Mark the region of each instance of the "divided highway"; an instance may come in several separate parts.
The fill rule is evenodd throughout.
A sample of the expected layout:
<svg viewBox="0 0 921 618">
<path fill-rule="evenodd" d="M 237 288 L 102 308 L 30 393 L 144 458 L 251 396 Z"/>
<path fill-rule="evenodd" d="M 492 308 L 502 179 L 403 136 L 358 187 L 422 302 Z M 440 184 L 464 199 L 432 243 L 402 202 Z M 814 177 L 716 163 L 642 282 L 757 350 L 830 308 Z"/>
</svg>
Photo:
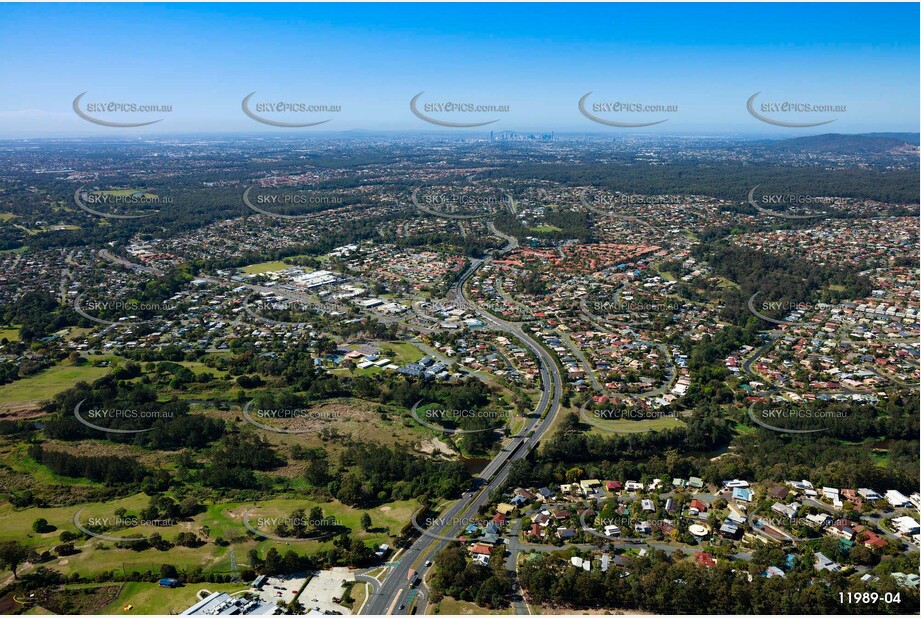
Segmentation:
<svg viewBox="0 0 921 618">
<path fill-rule="evenodd" d="M 465 295 L 464 285 L 486 261 L 475 259 L 458 280 L 453 291 L 455 299 L 476 312 L 485 323 L 516 338 L 537 356 L 541 379 L 541 396 L 535 411 L 528 418 L 521 432 L 512 438 L 478 476 L 479 484 L 473 491 L 466 493 L 446 511 L 438 515 L 438 521 L 417 538 L 400 556 L 378 589 L 371 594 L 361 613 L 368 615 L 404 614 L 409 611 L 411 599 L 416 596 L 420 611 L 424 611 L 427 600 L 424 594 L 410 587 L 410 575 L 424 574 L 426 562 L 434 559 L 449 542 L 447 538 L 457 537 L 465 526 L 465 522 L 476 516 L 479 508 L 487 502 L 491 493 L 505 482 L 512 462 L 526 457 L 549 428 L 559 409 L 563 386 L 561 373 L 551 355 L 517 324 L 500 319 L 479 307 Z"/>
</svg>

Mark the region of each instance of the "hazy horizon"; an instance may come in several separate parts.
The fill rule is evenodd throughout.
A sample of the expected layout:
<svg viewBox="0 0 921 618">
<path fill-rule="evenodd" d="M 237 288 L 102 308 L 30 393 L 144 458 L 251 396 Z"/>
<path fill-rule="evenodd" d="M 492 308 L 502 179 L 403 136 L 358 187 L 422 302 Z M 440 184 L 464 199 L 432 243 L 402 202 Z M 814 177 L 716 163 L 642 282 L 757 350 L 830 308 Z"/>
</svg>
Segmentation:
<svg viewBox="0 0 921 618">
<path fill-rule="evenodd" d="M 0 67 L 0 79 L 9 94 L 0 105 L 0 136 L 109 134 L 127 129 L 96 125 L 74 112 L 75 98 L 85 93 L 78 107 L 112 103 L 169 106 L 169 112 L 95 114 L 116 121 L 160 121 L 135 131 L 140 134 L 261 132 L 269 135 L 281 130 L 246 116 L 240 105 L 253 92 L 252 107 L 278 102 L 337 108 L 333 111 L 267 112 L 258 115 L 286 122 L 326 123 L 295 129 L 305 134 L 323 131 L 426 131 L 437 126 L 410 111 L 410 101 L 419 96 L 419 108 L 446 103 L 504 108 L 499 112 L 442 113 L 422 111 L 426 116 L 451 122 L 493 123 L 473 130 L 690 135 L 748 134 L 790 136 L 818 133 L 919 132 L 918 4 L 728 4 L 695 6 L 670 4 L 567 5 L 530 4 L 242 5 L 199 4 L 3 5 L 0 9 L 0 51 L 9 60 Z M 776 113 L 775 119 L 795 122 L 828 122 L 818 127 L 781 127 L 754 118 L 745 105 L 758 92 L 756 106 L 787 103 L 829 106 L 844 110 L 836 113 Z M 671 109 L 666 112 L 599 112 L 592 107 L 615 103 Z M 597 117 L 645 127 L 603 126 L 580 109 L 580 101 Z M 461 135 L 471 129 L 449 128 Z"/>
</svg>

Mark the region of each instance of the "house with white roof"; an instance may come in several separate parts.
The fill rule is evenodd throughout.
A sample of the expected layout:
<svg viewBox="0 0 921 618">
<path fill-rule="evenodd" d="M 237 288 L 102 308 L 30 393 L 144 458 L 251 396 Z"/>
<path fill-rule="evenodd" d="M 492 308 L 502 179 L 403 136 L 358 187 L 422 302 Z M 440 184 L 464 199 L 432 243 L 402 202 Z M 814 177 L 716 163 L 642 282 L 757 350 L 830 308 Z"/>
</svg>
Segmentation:
<svg viewBox="0 0 921 618">
<path fill-rule="evenodd" d="M 908 497 L 896 490 L 888 490 L 885 495 L 886 500 L 892 507 L 906 507 L 911 506 L 911 502 Z"/>
<path fill-rule="evenodd" d="M 918 534 L 921 530 L 921 524 L 913 518 L 907 515 L 890 520 L 893 525 L 898 533 L 907 536 Z"/>
</svg>

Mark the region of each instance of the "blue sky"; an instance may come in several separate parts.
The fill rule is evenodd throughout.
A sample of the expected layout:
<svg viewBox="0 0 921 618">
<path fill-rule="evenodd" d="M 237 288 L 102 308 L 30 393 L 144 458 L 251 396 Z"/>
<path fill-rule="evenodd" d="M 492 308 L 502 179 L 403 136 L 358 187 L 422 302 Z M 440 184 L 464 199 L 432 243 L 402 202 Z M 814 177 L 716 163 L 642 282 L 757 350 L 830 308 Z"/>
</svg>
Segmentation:
<svg viewBox="0 0 921 618">
<path fill-rule="evenodd" d="M 327 124 L 297 131 L 369 129 L 406 131 L 439 129 L 410 114 L 409 99 L 425 90 L 423 102 L 451 101 L 509 106 L 509 113 L 430 115 L 457 121 L 500 120 L 484 130 L 592 131 L 619 134 L 632 130 L 596 125 L 578 112 L 578 99 L 592 90 L 591 102 L 626 101 L 679 107 L 669 114 L 609 114 L 606 118 L 629 121 L 669 119 L 667 123 L 634 131 L 680 134 L 733 133 L 795 135 L 828 132 L 919 131 L 919 4 L 834 4 L 344 4 L 120 4 L 0 5 L 0 84 L 5 95 L 0 102 L 0 135 L 63 134 L 114 134 L 127 130 L 97 126 L 78 117 L 71 109 L 73 98 L 86 90 L 85 101 L 172 105 L 170 113 L 104 116 L 115 120 L 165 119 L 136 132 L 243 131 L 281 131 L 246 118 L 239 106 L 243 97 L 256 90 L 255 100 L 341 105 L 339 113 L 266 116 L 295 121 L 334 118 Z M 845 113 L 775 116 L 787 121 L 837 119 L 821 128 L 783 129 L 756 120 L 745 109 L 746 99 L 760 90 L 759 102 L 786 101 L 846 105 Z"/>
</svg>

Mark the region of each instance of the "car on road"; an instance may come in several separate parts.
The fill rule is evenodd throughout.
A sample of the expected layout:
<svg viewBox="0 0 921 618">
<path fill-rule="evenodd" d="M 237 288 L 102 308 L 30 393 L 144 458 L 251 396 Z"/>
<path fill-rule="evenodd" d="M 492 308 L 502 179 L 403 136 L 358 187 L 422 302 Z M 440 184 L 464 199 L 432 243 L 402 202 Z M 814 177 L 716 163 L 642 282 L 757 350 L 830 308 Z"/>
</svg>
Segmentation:
<svg viewBox="0 0 921 618">
<path fill-rule="evenodd" d="M 427 567 L 430 567 L 432 565 L 432 561 L 431 560 L 427 560 L 425 563 L 426 568 Z"/>
</svg>

